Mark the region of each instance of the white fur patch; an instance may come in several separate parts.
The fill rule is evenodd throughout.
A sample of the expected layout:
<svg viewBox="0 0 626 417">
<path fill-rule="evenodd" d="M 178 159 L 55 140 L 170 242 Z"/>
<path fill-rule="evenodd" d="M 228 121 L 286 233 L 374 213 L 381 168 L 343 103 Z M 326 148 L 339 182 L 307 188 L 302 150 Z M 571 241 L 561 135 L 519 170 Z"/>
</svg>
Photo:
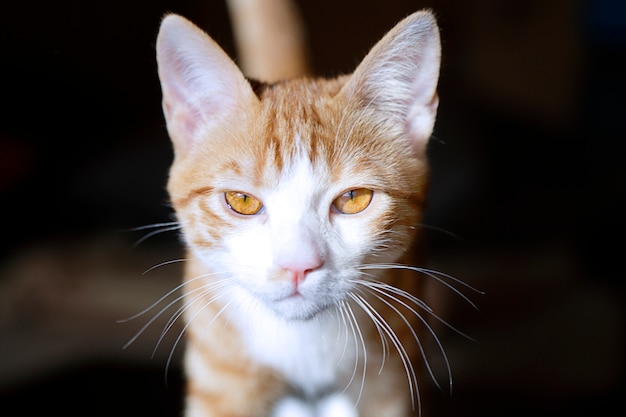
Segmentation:
<svg viewBox="0 0 626 417">
<path fill-rule="evenodd" d="M 239 304 L 238 308 L 232 309 L 231 318 L 241 330 L 245 343 L 252 358 L 263 364 L 279 371 L 288 381 L 307 395 L 312 397 L 323 391 L 334 388 L 341 372 L 353 365 L 350 354 L 344 351 L 347 345 L 348 352 L 352 350 L 351 339 L 346 342 L 345 333 L 339 327 L 338 318 L 334 317 L 332 310 L 318 314 L 315 318 L 304 321 L 288 321 L 279 317 L 275 313 L 256 301 L 244 290 L 240 290 L 235 296 Z"/>
<path fill-rule="evenodd" d="M 272 417 L 358 417 L 358 412 L 345 394 L 335 393 L 323 398 L 317 403 L 309 403 L 294 397 L 286 397 L 278 402 L 271 416 Z"/>
<path fill-rule="evenodd" d="M 321 400 L 317 407 L 317 417 L 358 417 L 358 413 L 355 406 L 347 395 L 339 393 L 334 393 Z"/>
<path fill-rule="evenodd" d="M 315 410 L 313 406 L 297 398 L 293 397 L 285 397 L 277 403 L 272 413 L 271 417 L 315 417 Z"/>
</svg>

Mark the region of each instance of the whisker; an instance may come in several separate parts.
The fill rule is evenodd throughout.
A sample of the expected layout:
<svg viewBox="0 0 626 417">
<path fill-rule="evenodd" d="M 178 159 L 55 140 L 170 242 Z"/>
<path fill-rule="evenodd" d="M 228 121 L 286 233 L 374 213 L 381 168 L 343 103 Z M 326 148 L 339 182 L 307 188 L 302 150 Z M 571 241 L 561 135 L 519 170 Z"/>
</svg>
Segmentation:
<svg viewBox="0 0 626 417">
<path fill-rule="evenodd" d="M 402 343 L 391 327 L 387 322 L 369 303 L 365 298 L 357 294 L 351 292 L 347 295 L 357 303 L 375 324 L 381 326 L 385 333 L 391 340 L 398 353 L 406 373 L 410 391 L 412 409 L 415 409 L 416 395 L 419 413 L 421 416 L 421 399 L 419 395 L 419 388 L 416 374 L 407 352 Z"/>
<path fill-rule="evenodd" d="M 203 296 L 207 294 L 212 290 L 202 287 L 195 289 L 180 296 L 175 301 L 183 300 L 182 306 L 176 309 L 176 310 L 170 317 L 164 326 L 154 347 L 152 352 L 152 356 L 154 356 L 158 348 L 162 342 L 165 336 L 178 320 L 198 299 L 202 299 L 202 295 Z M 192 301 L 188 301 L 191 297 L 194 292 L 200 293 L 193 295 Z"/>
<path fill-rule="evenodd" d="M 366 281 L 362 284 L 369 286 L 375 286 L 383 290 L 387 290 L 407 299 L 426 311 L 432 317 L 456 333 L 472 341 L 476 341 L 474 338 L 459 330 L 435 313 L 433 309 L 422 300 L 410 293 L 399 288 L 377 281 Z"/>
<path fill-rule="evenodd" d="M 377 281 L 377 277 L 372 274 L 360 272 L 362 276 L 363 275 L 368 276 L 372 278 L 372 280 L 366 281 L 358 280 L 353 282 L 357 283 L 370 284 L 375 284 L 381 287 L 385 287 L 392 291 L 397 291 L 397 295 L 404 295 L 421 308 L 428 312 L 430 314 L 434 315 L 434 311 L 427 303 L 415 296 L 399 288 L 390 285 L 380 281 Z"/>
<path fill-rule="evenodd" d="M 355 404 L 355 408 L 360 401 L 363 393 L 365 382 L 367 363 L 367 351 L 365 341 L 356 317 L 352 309 L 349 304 L 343 303 L 349 318 L 349 322 L 352 329 L 355 345 L 355 361 L 353 374 L 346 388 L 350 386 L 354 379 L 358 368 L 359 352 L 359 347 L 357 341 L 357 335 L 363 350 L 363 362 L 361 382 L 359 392 Z"/>
<path fill-rule="evenodd" d="M 129 322 L 142 316 L 150 311 L 163 302 L 173 294 L 181 289 L 188 283 L 211 276 L 222 274 L 228 272 L 214 272 L 212 273 L 202 274 L 178 285 L 173 288 L 148 307 L 133 315 L 127 318 L 117 320 L 116 323 L 121 324 Z M 122 348 L 125 349 L 129 347 L 132 343 L 146 331 L 149 326 L 153 323 L 166 311 L 175 304 L 184 298 L 185 294 L 179 296 L 170 302 L 156 314 L 145 324 L 141 328 Z"/>
<path fill-rule="evenodd" d="M 182 227 L 180 226 L 174 226 L 176 227 L 165 228 L 157 230 L 155 230 L 145 235 L 141 238 L 136 241 L 131 247 L 131 250 L 134 249 L 144 242 L 148 239 L 158 234 L 159 234 L 170 231 L 178 230 Z"/>
<path fill-rule="evenodd" d="M 217 288 L 225 286 L 228 280 L 220 280 L 209 285 L 205 285 L 188 292 L 179 297 L 179 299 L 189 299 L 193 293 L 195 293 L 191 301 L 183 304 L 170 318 L 164 327 L 153 351 L 153 355 L 169 330 L 173 327 L 175 323 L 184 313 L 193 304 L 199 300 L 202 301 L 204 295 L 209 294 Z M 209 299 L 205 307 L 211 304 L 215 299 L 219 298 L 219 293 Z"/>
<path fill-rule="evenodd" d="M 186 294 L 182 294 L 171 301 L 145 323 L 142 327 L 123 347 L 124 350 L 129 346 L 139 337 L 164 313 L 171 308 L 171 307 L 185 298 Z M 134 316 L 119 322 L 126 322 L 136 318 L 146 313 L 174 293 L 186 285 L 184 283 L 177 286 L 150 306 Z M 164 335 L 162 330 L 161 335 L 152 353 L 153 356 Z M 171 316 L 165 326 L 169 328 L 172 319 Z M 186 293 L 191 295 L 191 292 Z M 192 291 L 197 291 L 198 289 Z"/>
<path fill-rule="evenodd" d="M 169 368 L 170 364 L 176 349 L 182 338 L 189 327 L 194 318 L 199 314 L 213 302 L 218 296 L 214 296 L 209 303 L 206 304 L 192 315 L 188 320 L 179 333 L 171 349 L 166 362 L 165 371 L 165 375 L 166 379 Z M 217 314 L 213 317 L 211 321 L 207 327 L 209 327 L 226 309 L 232 302 L 232 300 L 223 306 Z M 188 304 L 185 310 L 191 306 L 191 304 L 197 301 L 200 296 L 196 296 L 192 302 L 192 303 Z M 205 291 L 208 292 L 209 290 Z"/>
<path fill-rule="evenodd" d="M 155 229 L 143 236 L 133 243 L 129 249 L 130 252 L 139 246 L 139 245 L 155 235 L 170 231 L 179 230 L 183 227 L 179 222 L 164 222 L 162 223 L 158 223 L 141 226 L 136 227 L 125 230 L 127 232 L 133 232 L 151 229 Z"/>
<path fill-rule="evenodd" d="M 459 235 L 446 229 L 436 226 L 423 224 L 423 223 L 418 224 L 419 228 L 435 231 L 444 234 L 457 240 L 462 240 L 463 238 Z"/>
<path fill-rule="evenodd" d="M 389 356 L 389 347 L 387 339 L 385 336 L 383 331 L 376 320 L 374 322 L 375 327 L 379 335 L 381 341 L 381 345 L 382 353 L 381 364 L 378 372 L 379 376 L 382 372 L 385 363 Z M 356 283 L 360 283 L 360 281 L 351 280 L 351 282 Z"/>
<path fill-rule="evenodd" d="M 222 307 L 213 317 L 210 322 L 206 326 L 202 336 L 200 338 L 198 342 L 199 343 L 201 343 L 204 339 L 209 328 L 222 314 L 222 313 L 236 300 L 232 299 Z M 219 298 L 226 297 L 224 296 L 228 295 L 223 293 L 218 296 L 213 297 L 209 303 L 203 307 L 203 309 L 205 308 L 214 301 Z M 228 293 L 232 292 L 232 290 Z"/>
<path fill-rule="evenodd" d="M 188 259 L 184 258 L 179 258 L 181 259 L 176 259 L 162 262 L 155 265 L 149 268 L 142 273 L 142 275 L 145 275 L 158 268 L 168 265 L 181 262 L 184 262 Z"/>
<path fill-rule="evenodd" d="M 166 299 L 175 292 L 179 290 L 184 287 L 185 283 L 181 283 L 169 291 L 152 304 L 146 308 L 135 314 L 129 317 L 122 319 L 118 319 L 115 323 L 122 324 L 137 319 L 151 310 Z"/>
<path fill-rule="evenodd" d="M 363 285 L 377 298 L 396 312 L 400 318 L 404 321 L 416 341 L 426 368 L 437 388 L 442 390 L 435 376 L 429 361 L 428 360 L 423 345 L 415 331 L 410 324 L 408 320 L 396 307 L 382 297 L 382 295 L 396 302 L 414 314 L 427 329 L 435 341 L 441 353 L 446 365 L 448 376 L 450 391 L 452 391 L 452 378 L 451 367 L 445 350 L 441 342 L 432 328 L 427 322 L 422 315 L 406 303 L 398 298 L 385 292 L 379 287 L 375 285 L 371 285 L 367 282 L 359 282 Z M 395 289 L 401 291 L 400 295 L 405 296 L 409 294 L 393 287 L 386 285 L 385 289 Z M 406 298 L 412 300 L 411 296 Z"/>
<path fill-rule="evenodd" d="M 123 350 L 127 348 L 147 330 L 162 314 L 175 304 L 184 298 L 184 295 L 181 295 L 169 303 L 164 307 L 147 322 L 141 328 L 123 347 Z M 152 306 L 127 320 L 133 319 L 145 313 L 161 302 L 164 298 L 162 298 L 156 303 Z M 172 290 L 169 294 L 175 290 Z M 154 350 L 152 354 L 154 356 Z"/>
<path fill-rule="evenodd" d="M 225 279 L 195 289 L 185 294 L 186 299 L 191 301 L 186 302 L 184 306 L 178 309 L 171 317 L 161 333 L 161 338 L 165 336 L 165 335 L 175 323 L 182 314 L 194 304 L 199 301 L 203 301 L 203 297 L 208 294 L 210 294 L 228 285 L 230 279 Z M 216 293 L 209 298 L 205 304 L 204 308 L 212 304 L 216 300 L 224 296 L 220 293 Z M 195 294 L 191 294 L 195 292 L 198 292 Z"/>
<path fill-rule="evenodd" d="M 214 273 L 209 273 L 198 276 L 192 279 L 187 280 L 179 284 L 173 288 L 148 307 L 133 315 L 127 318 L 117 320 L 116 323 L 121 324 L 134 320 L 145 314 L 162 302 L 170 296 L 175 292 L 183 288 L 187 284 L 194 281 L 214 275 L 225 273 L 228 272 L 212 272 Z"/>
<path fill-rule="evenodd" d="M 400 269 L 409 270 L 420 273 L 434 279 L 435 280 L 448 288 L 464 300 L 471 306 L 478 311 L 480 311 L 476 304 L 473 302 L 464 294 L 458 289 L 444 279 L 445 278 L 450 280 L 472 291 L 481 295 L 486 294 L 461 280 L 445 273 L 425 268 L 408 266 L 399 264 L 367 264 L 362 266 L 358 269 L 366 270 L 371 269 Z"/>
<path fill-rule="evenodd" d="M 176 221 L 172 221 L 174 222 L 167 222 L 157 223 L 139 226 L 131 228 L 125 230 L 123 231 L 131 232 L 144 230 L 156 228 L 161 227 L 167 227 L 176 225 L 180 225 L 180 223 Z"/>
<path fill-rule="evenodd" d="M 341 302 L 336 304 L 335 308 L 337 312 L 338 322 L 338 327 L 337 342 L 338 344 L 342 337 L 340 333 L 340 329 L 344 328 L 343 341 L 344 339 L 343 345 L 344 344 L 341 355 L 337 361 L 337 366 L 341 363 L 347 352 L 348 346 L 348 325 L 345 314 L 344 310 L 345 308 L 343 299 Z M 340 324 L 343 323 L 343 326 Z M 341 318 L 341 320 L 338 319 Z"/>
</svg>

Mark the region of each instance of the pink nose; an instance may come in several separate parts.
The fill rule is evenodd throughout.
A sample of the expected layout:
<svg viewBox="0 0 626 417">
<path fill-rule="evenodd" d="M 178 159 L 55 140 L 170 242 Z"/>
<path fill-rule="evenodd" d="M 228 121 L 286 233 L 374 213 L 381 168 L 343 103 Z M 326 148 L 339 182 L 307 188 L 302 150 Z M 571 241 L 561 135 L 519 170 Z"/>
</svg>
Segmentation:
<svg viewBox="0 0 626 417">
<path fill-rule="evenodd" d="M 277 266 L 291 275 L 291 279 L 296 286 L 304 281 L 308 274 L 320 268 L 324 263 L 317 252 L 313 251 L 314 252 L 304 253 L 300 252 L 295 256 L 279 260 Z"/>
<path fill-rule="evenodd" d="M 274 244 L 273 257 L 275 267 L 283 271 L 283 277 L 292 281 L 297 291 L 298 285 L 304 281 L 310 273 L 320 268 L 324 263 L 324 258 L 321 251 L 314 233 L 307 227 L 300 225 L 289 227 L 287 226 L 280 227 L 274 238 Z"/>
</svg>

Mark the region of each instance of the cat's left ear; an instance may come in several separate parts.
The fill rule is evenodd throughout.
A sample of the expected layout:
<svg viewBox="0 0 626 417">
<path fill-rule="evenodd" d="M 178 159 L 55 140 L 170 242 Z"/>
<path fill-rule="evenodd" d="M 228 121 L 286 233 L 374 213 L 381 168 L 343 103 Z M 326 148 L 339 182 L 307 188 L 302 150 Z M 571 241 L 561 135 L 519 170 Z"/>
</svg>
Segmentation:
<svg viewBox="0 0 626 417">
<path fill-rule="evenodd" d="M 178 15 L 170 14 L 163 19 L 157 39 L 157 55 L 158 71 L 163 94 L 163 108 L 169 134 L 174 143 L 177 154 L 184 153 L 200 140 L 211 136 L 211 129 L 226 122 L 240 121 L 243 114 L 258 101 L 249 83 L 233 61 L 228 56 L 210 37 L 186 19 Z"/>
<path fill-rule="evenodd" d="M 438 26 L 433 15 L 426 10 L 410 15 L 399 23 L 377 43 L 359 65 L 343 89 L 349 100 L 355 100 L 366 111 L 372 110 L 372 115 L 379 119 L 374 121 L 392 132 L 402 129 L 401 134 L 407 135 L 414 150 L 418 153 L 424 153 L 434 125 L 438 103 L 437 86 L 440 66 L 441 50 Z"/>
</svg>

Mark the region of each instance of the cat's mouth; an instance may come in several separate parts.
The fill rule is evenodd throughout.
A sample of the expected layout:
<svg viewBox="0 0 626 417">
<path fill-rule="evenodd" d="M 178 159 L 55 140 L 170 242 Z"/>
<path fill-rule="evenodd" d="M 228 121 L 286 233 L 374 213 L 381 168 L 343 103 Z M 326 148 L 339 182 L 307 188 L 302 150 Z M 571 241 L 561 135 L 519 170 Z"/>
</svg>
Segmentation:
<svg viewBox="0 0 626 417">
<path fill-rule="evenodd" d="M 294 288 L 292 292 L 286 295 L 280 297 L 275 300 L 274 299 L 274 303 L 280 304 L 281 303 L 293 303 L 310 304 L 314 304 L 315 302 L 311 297 L 303 294 L 298 288 Z"/>
<path fill-rule="evenodd" d="M 252 294 L 257 300 L 261 302 L 278 316 L 288 320 L 308 320 L 336 305 L 343 297 L 345 289 L 334 280 L 329 279 L 329 274 L 321 270 L 311 274 L 302 280 L 292 279 L 283 275 L 270 277 L 257 286 L 243 285 L 242 287 Z"/>
<path fill-rule="evenodd" d="M 313 299 L 313 297 L 302 294 L 297 288 L 292 293 L 288 295 L 275 300 L 271 302 L 271 306 L 274 311 L 282 317 L 289 320 L 293 320 L 304 321 L 312 319 L 320 313 L 328 309 L 330 305 L 327 305 Z"/>
<path fill-rule="evenodd" d="M 303 299 L 305 298 L 304 295 L 303 296 L 297 288 L 296 288 L 291 295 L 289 295 L 284 299 L 294 299 L 294 298 L 298 299 Z"/>
</svg>

